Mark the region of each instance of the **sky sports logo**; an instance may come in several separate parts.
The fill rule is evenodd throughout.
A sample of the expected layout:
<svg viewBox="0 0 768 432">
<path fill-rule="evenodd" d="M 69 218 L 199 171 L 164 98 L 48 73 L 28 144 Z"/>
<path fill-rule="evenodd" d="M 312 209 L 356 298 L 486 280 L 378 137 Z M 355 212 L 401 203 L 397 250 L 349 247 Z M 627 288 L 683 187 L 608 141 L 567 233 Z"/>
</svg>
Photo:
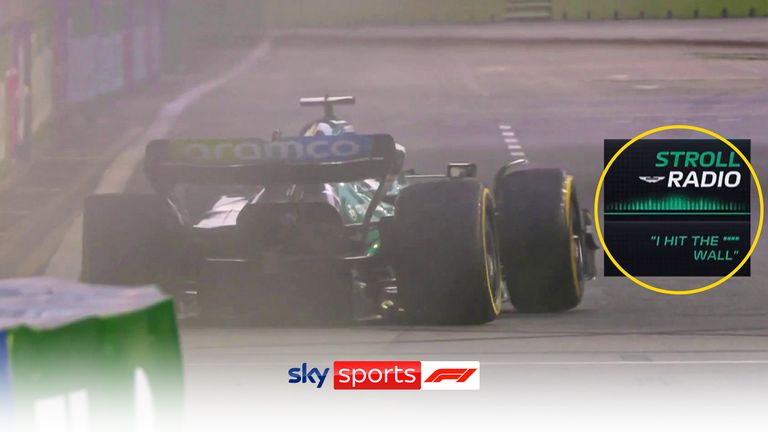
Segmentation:
<svg viewBox="0 0 768 432">
<path fill-rule="evenodd" d="M 333 389 L 338 390 L 480 390 L 480 364 L 476 361 L 335 361 L 333 367 Z M 299 367 L 288 369 L 289 384 L 308 384 L 320 389 L 326 383 L 331 368 L 310 367 L 306 362 Z"/>
</svg>

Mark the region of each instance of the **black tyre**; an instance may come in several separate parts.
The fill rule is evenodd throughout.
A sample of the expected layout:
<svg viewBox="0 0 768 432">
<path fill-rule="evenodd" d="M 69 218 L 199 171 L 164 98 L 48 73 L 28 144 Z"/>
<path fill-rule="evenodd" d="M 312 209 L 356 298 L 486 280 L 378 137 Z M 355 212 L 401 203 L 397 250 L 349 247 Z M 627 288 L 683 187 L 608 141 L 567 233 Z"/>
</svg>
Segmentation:
<svg viewBox="0 0 768 432">
<path fill-rule="evenodd" d="M 579 237 L 581 232 L 580 212 L 571 177 L 559 169 L 527 169 L 510 172 L 497 180 L 495 193 L 499 217 L 498 222 L 502 265 L 511 301 L 518 311 L 536 313 L 565 311 L 576 307 L 582 299 L 582 278 L 580 267 L 581 241 Z"/>
<path fill-rule="evenodd" d="M 404 188 L 397 200 L 394 227 L 397 247 L 394 260 L 398 286 L 398 298 L 409 322 L 421 324 L 480 324 L 494 320 L 500 311 L 501 295 L 501 278 L 495 226 L 493 198 L 487 188 L 475 179 L 451 179 L 414 185 Z"/>
<path fill-rule="evenodd" d="M 158 197 L 151 195 L 112 194 L 90 196 L 86 198 L 84 208 L 82 266 L 81 278 L 84 282 L 100 284 L 134 286 L 157 283 L 159 275 L 165 267 L 167 237 L 164 222 L 162 202 Z"/>
</svg>

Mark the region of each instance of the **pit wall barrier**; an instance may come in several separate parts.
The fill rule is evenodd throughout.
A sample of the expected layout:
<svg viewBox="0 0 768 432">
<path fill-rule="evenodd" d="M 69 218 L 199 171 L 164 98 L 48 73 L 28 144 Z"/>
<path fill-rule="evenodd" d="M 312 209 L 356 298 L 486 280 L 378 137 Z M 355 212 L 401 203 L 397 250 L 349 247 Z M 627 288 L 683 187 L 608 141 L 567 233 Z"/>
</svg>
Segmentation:
<svg viewBox="0 0 768 432">
<path fill-rule="evenodd" d="M 7 10 L 10 16 L 0 16 L 0 178 L 12 161 L 29 159 L 33 153 L 32 146 L 35 139 L 43 131 L 55 114 L 81 103 L 91 101 L 102 96 L 129 90 L 159 74 L 163 56 L 165 15 L 168 0 L 0 0 L 0 15 Z"/>
<path fill-rule="evenodd" d="M 742 17 L 761 17 L 768 16 L 768 0 L 674 0 L 670 1 L 656 0 L 552 0 L 552 18 L 556 20 L 602 20 L 625 19 L 703 18 Z"/>
<path fill-rule="evenodd" d="M 0 423 L 3 431 L 16 432 L 39 430 L 91 430 L 96 431 L 179 430 L 183 404 L 183 377 L 179 338 L 172 303 L 155 288 L 128 288 L 100 287 L 48 279 L 27 279 L 0 281 L 0 372 Z"/>
</svg>

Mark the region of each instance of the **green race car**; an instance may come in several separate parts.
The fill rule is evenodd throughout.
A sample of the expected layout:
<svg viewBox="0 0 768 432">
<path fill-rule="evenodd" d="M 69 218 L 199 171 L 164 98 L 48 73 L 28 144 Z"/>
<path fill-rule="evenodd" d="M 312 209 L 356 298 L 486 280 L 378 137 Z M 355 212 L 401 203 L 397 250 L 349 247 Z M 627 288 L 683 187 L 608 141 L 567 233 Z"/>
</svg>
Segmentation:
<svg viewBox="0 0 768 432">
<path fill-rule="evenodd" d="M 590 215 L 579 207 L 571 176 L 558 169 L 530 169 L 520 160 L 500 168 L 491 189 L 476 179 L 476 166 L 468 163 L 450 164 L 445 175 L 418 175 L 403 170 L 406 151 L 388 135 L 360 135 L 334 114 L 334 105 L 355 103 L 352 97 L 302 98 L 302 106 L 324 106 L 325 117 L 307 125 L 297 137 L 284 137 L 276 131 L 271 140 L 245 139 L 215 140 L 161 140 L 148 144 L 144 169 L 155 193 L 94 195 L 85 202 L 82 279 L 87 282 L 121 285 L 159 284 L 176 298 L 180 315 L 218 320 L 289 322 L 383 319 L 422 324 L 479 324 L 491 321 L 501 313 L 503 300 L 508 298 L 519 312 L 558 312 L 576 307 L 582 298 L 584 282 L 595 277 L 595 240 L 589 232 Z"/>
</svg>

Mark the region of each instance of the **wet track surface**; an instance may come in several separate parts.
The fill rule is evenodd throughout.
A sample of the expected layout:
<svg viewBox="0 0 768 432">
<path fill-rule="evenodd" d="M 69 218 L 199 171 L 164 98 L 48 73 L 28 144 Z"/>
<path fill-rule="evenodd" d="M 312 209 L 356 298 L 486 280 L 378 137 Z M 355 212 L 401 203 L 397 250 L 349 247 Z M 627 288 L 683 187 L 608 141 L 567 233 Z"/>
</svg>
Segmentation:
<svg viewBox="0 0 768 432">
<path fill-rule="evenodd" d="M 752 259 L 752 277 L 733 280 L 712 291 L 695 296 L 671 297 L 649 292 L 622 278 L 601 278 L 587 285 L 584 301 L 576 311 L 554 315 L 522 315 L 508 308 L 496 322 L 476 328 L 437 328 L 358 325 L 341 328 L 183 328 L 182 333 L 187 370 L 189 403 L 201 413 L 216 407 L 247 422 L 286 418 L 298 406 L 313 405 L 319 418 L 334 419 L 333 406 L 348 407 L 354 420 L 378 415 L 382 400 L 393 409 L 418 412 L 421 408 L 467 406 L 482 414 L 476 422 L 492 424 L 500 413 L 527 424 L 550 414 L 541 405 L 566 406 L 564 417 L 580 418 L 598 405 L 614 407 L 616 415 L 638 403 L 661 409 L 657 414 L 684 417 L 703 407 L 714 419 L 767 399 L 757 391 L 768 382 L 768 311 L 766 243 L 760 243 Z M 574 175 L 582 206 L 591 208 L 595 185 L 602 169 L 602 139 L 627 138 L 664 124 L 683 123 L 709 128 L 729 138 L 752 138 L 752 161 L 760 177 L 765 178 L 768 106 L 768 61 L 739 59 L 723 54 L 761 50 L 705 47 L 566 45 L 521 46 L 352 44 L 331 46 L 276 43 L 259 64 L 204 97 L 181 116 L 169 135 L 175 137 L 268 136 L 275 127 L 291 134 L 319 112 L 298 107 L 298 97 L 349 93 L 359 98 L 357 107 L 339 108 L 339 115 L 352 121 L 360 132 L 389 132 L 408 149 L 408 166 L 422 173 L 442 173 L 449 162 L 476 162 L 486 182 L 503 163 L 524 155 L 536 165 L 564 167 Z M 470 396 L 352 395 L 287 385 L 286 370 L 304 362 L 326 367 L 335 359 L 480 360 L 483 365 L 482 392 Z M 654 281 L 668 289 L 692 288 L 702 280 L 661 279 Z M 148 188 L 138 173 L 129 186 L 134 191 Z M 457 426 L 465 420 L 441 419 L 440 424 Z M 674 137 L 696 137 L 690 132 Z"/>
</svg>

